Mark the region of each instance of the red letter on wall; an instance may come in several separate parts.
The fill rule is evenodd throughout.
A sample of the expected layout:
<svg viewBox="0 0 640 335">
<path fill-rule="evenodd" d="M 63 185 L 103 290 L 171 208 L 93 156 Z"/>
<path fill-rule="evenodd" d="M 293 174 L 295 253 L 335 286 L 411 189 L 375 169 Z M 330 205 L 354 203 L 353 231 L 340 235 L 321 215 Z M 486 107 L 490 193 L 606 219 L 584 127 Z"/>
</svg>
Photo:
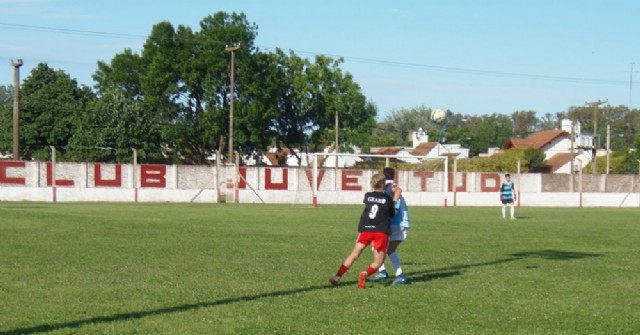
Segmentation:
<svg viewBox="0 0 640 335">
<path fill-rule="evenodd" d="M 481 182 L 480 189 L 481 187 L 481 192 L 497 192 L 500 190 L 501 182 L 500 175 L 496 173 L 489 173 L 487 174 L 481 174 Z M 493 186 L 487 186 L 488 182 L 488 181 L 492 180 L 493 182 Z"/>
<path fill-rule="evenodd" d="M 309 185 L 312 189 L 313 188 L 312 175 L 312 171 L 308 169 L 306 171 L 305 169 L 305 174 L 309 183 Z M 317 183 L 318 189 L 325 174 L 325 170 L 318 170 Z"/>
<path fill-rule="evenodd" d="M 421 171 L 417 171 L 413 173 L 415 177 L 419 177 L 421 182 L 421 191 L 425 192 L 426 190 L 427 192 L 427 179 L 429 178 L 433 178 L 434 174 L 434 172 Z"/>
<path fill-rule="evenodd" d="M 48 186 L 52 186 L 52 165 L 49 161 L 46 166 L 47 166 L 47 184 Z M 72 180 L 64 180 L 56 179 L 56 186 L 74 186 L 74 181 Z"/>
<path fill-rule="evenodd" d="M 141 187 L 166 188 L 166 166 L 162 165 L 141 165 L 140 170 L 140 183 Z"/>
<path fill-rule="evenodd" d="M 362 176 L 363 170 L 342 170 L 342 177 L 341 186 L 342 190 L 362 191 L 362 185 L 358 184 L 359 178 L 354 176 Z"/>
<path fill-rule="evenodd" d="M 25 185 L 25 178 L 15 177 L 7 177 L 7 168 L 20 168 L 24 170 L 26 163 L 23 161 L 0 161 L 0 184 L 8 184 Z"/>
<path fill-rule="evenodd" d="M 102 179 L 101 164 L 94 164 L 94 182 L 96 187 L 122 187 L 121 172 L 121 165 L 119 164 L 115 165 L 115 179 L 109 180 Z"/>
<path fill-rule="evenodd" d="M 275 183 L 272 181 L 271 170 L 273 169 L 267 168 L 265 170 L 265 189 L 268 190 L 288 190 L 288 169 L 285 168 L 281 169 L 282 173 L 282 182 L 280 183 Z"/>
<path fill-rule="evenodd" d="M 459 186 L 455 185 L 456 187 L 456 191 L 465 192 L 466 192 L 467 173 L 462 173 L 462 185 Z M 454 184 L 454 177 L 453 173 L 449 173 L 448 180 L 448 191 L 451 192 L 453 191 Z"/>
<path fill-rule="evenodd" d="M 246 167 L 241 167 L 238 169 L 241 177 L 240 179 L 239 177 L 238 188 L 241 189 L 246 189 L 247 186 L 246 181 Z"/>
</svg>

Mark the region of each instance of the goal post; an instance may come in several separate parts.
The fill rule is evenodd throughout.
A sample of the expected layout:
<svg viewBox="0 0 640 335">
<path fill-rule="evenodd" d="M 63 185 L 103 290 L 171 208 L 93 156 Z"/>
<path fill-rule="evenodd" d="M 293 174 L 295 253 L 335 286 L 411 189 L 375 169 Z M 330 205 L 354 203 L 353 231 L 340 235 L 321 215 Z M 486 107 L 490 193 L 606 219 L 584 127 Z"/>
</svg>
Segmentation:
<svg viewBox="0 0 640 335">
<path fill-rule="evenodd" d="M 374 154 L 332 153 L 314 153 L 312 163 L 312 174 L 311 178 L 312 184 L 311 190 L 312 196 L 312 206 L 317 208 L 319 200 L 319 194 L 321 186 L 318 182 L 319 178 L 320 169 L 336 169 L 335 178 L 337 178 L 337 170 L 342 169 L 371 170 L 377 170 L 383 167 L 393 166 L 398 171 L 405 171 L 409 176 L 409 171 L 413 171 L 412 176 L 417 176 L 413 182 L 404 181 L 404 185 L 409 187 L 403 187 L 403 191 L 408 191 L 426 193 L 426 188 L 427 178 L 431 178 L 436 179 L 436 187 L 437 191 L 429 191 L 428 194 L 441 193 L 441 200 L 444 206 L 447 207 L 447 194 L 449 186 L 448 166 L 450 155 L 432 156 L 396 155 Z M 371 162 L 376 160 L 376 164 L 367 166 L 367 162 Z M 434 189 L 433 184 L 431 189 Z"/>
</svg>

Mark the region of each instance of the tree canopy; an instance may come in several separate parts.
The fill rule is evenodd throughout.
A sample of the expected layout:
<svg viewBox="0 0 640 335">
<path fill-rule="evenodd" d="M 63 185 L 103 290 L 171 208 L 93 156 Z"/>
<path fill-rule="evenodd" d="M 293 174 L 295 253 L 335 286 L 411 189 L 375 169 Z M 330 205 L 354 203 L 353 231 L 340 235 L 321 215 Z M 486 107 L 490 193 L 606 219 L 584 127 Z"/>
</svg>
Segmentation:
<svg viewBox="0 0 640 335">
<path fill-rule="evenodd" d="M 214 152 L 223 153 L 230 133 L 230 72 L 235 72 L 234 150 L 246 154 L 266 151 L 271 146 L 317 150 L 319 145 L 327 145 L 335 133 L 333 125 L 336 112 L 340 115 L 339 134 L 345 146 L 362 143 L 375 125 L 376 108 L 368 102 L 351 75 L 340 70 L 341 59 L 335 60 L 325 56 L 317 56 L 313 62 L 278 49 L 274 53 L 260 51 L 254 45 L 258 25 L 249 22 L 244 14 L 218 12 L 203 19 L 197 33 L 184 26 L 173 27 L 169 22 L 162 22 L 154 26 L 140 55 L 127 50 L 113 58 L 110 64 L 101 61 L 94 77 L 99 96 L 117 89 L 128 99 L 141 102 L 142 114 L 158 129 L 164 150 L 163 154 L 175 162 L 201 164 Z M 234 51 L 235 67 L 230 68 L 230 55 L 226 47 L 237 44 L 241 47 Z"/>
</svg>

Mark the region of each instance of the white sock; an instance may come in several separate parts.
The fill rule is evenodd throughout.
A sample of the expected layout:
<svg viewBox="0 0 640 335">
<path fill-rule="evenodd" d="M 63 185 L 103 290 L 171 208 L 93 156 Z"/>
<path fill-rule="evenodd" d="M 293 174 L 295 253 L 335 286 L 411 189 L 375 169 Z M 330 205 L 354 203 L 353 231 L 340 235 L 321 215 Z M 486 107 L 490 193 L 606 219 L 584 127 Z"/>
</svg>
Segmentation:
<svg viewBox="0 0 640 335">
<path fill-rule="evenodd" d="M 378 272 L 386 272 L 386 269 L 384 264 L 383 264 L 378 268 Z"/>
<path fill-rule="evenodd" d="M 398 255 L 397 252 L 393 252 L 395 253 L 389 254 L 389 257 L 392 263 L 392 265 L 395 271 L 395 275 L 396 277 L 403 274 L 402 268 L 401 267 L 401 263 Z"/>
<path fill-rule="evenodd" d="M 502 217 L 505 218 L 506 210 L 506 206 L 502 206 Z"/>
<path fill-rule="evenodd" d="M 512 218 L 516 216 L 514 216 L 515 214 L 515 206 L 510 206 L 511 208 L 511 216 Z"/>
</svg>

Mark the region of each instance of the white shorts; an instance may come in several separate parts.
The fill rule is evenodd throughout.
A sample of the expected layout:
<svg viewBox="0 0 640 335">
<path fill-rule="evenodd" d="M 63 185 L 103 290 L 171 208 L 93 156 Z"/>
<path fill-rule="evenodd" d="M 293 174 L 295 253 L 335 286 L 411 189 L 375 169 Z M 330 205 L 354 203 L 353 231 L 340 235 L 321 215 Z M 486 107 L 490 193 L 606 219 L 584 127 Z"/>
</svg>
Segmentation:
<svg viewBox="0 0 640 335">
<path fill-rule="evenodd" d="M 391 234 L 389 238 L 390 241 L 404 241 L 406 238 L 409 230 L 410 229 L 406 227 L 391 225 L 392 230 Z"/>
</svg>

